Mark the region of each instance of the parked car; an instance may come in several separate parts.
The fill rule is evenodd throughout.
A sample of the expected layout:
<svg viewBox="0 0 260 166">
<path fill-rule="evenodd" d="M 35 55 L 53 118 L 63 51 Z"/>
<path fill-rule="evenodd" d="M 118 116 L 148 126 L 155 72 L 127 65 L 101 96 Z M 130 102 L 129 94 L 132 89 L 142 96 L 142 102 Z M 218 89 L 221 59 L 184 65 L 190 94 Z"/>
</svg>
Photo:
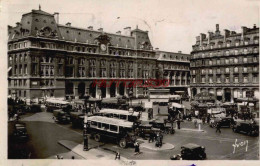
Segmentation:
<svg viewBox="0 0 260 166">
<path fill-rule="evenodd" d="M 171 156 L 170 159 L 173 160 L 202 160 L 206 159 L 206 156 L 205 147 L 192 143 L 188 143 L 188 144 L 182 146 L 181 149 L 181 154 Z"/>
<path fill-rule="evenodd" d="M 251 136 L 259 136 L 259 122 L 257 121 L 251 122 L 253 121 L 241 121 L 239 122 L 238 122 L 234 125 L 232 129 L 234 132 L 243 133 L 244 133 Z"/>
<path fill-rule="evenodd" d="M 28 135 L 26 127 L 27 126 L 23 123 L 16 123 L 14 127 L 14 131 L 13 135 L 15 139 L 21 141 L 19 140 L 24 141 L 28 140 Z"/>
<path fill-rule="evenodd" d="M 69 123 L 70 121 L 70 115 L 69 114 L 65 112 L 60 109 L 55 110 L 53 111 L 53 115 L 55 118 L 57 122 L 64 123 Z"/>
<path fill-rule="evenodd" d="M 217 123 L 220 123 L 220 126 L 223 127 L 230 127 L 232 128 L 235 124 L 235 122 L 233 118 L 229 117 L 224 117 L 222 118 L 215 118 L 210 120 L 210 127 L 211 127 L 215 128 L 217 125 Z"/>
</svg>

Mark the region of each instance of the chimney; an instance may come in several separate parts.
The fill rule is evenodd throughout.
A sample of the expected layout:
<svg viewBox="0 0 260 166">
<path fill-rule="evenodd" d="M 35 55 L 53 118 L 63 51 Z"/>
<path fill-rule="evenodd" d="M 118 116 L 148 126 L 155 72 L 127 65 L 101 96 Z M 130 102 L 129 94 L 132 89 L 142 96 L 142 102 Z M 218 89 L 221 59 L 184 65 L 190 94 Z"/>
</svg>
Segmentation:
<svg viewBox="0 0 260 166">
<path fill-rule="evenodd" d="M 182 52 L 183 51 L 179 51 L 177 52 L 181 54 Z"/>
<path fill-rule="evenodd" d="M 243 26 L 241 27 L 242 31 L 241 36 L 241 40 L 245 39 L 244 38 L 245 33 L 246 34 L 248 29 L 246 28 L 248 27 Z"/>
<path fill-rule="evenodd" d="M 14 28 L 12 26 L 8 25 L 8 29 Z"/>
<path fill-rule="evenodd" d="M 253 29 L 256 29 L 256 24 L 254 24 Z"/>
<path fill-rule="evenodd" d="M 213 34 L 214 33 L 209 31 L 208 34 L 208 42 L 209 44 L 211 39 L 212 39 Z"/>
<path fill-rule="evenodd" d="M 69 26 L 70 28 L 71 24 L 69 21 L 67 24 L 66 22 L 66 26 Z"/>
<path fill-rule="evenodd" d="M 120 35 L 121 33 L 121 31 L 118 31 L 115 33 Z"/>
<path fill-rule="evenodd" d="M 21 24 L 22 23 L 18 22 L 17 21 L 16 26 L 20 26 Z"/>
<path fill-rule="evenodd" d="M 103 28 L 99 28 L 98 31 L 103 32 Z"/>
<path fill-rule="evenodd" d="M 231 35 L 235 35 L 237 33 L 235 31 L 231 31 Z"/>
<path fill-rule="evenodd" d="M 89 30 L 93 30 L 93 26 L 89 26 L 88 28 Z"/>
<path fill-rule="evenodd" d="M 224 42 L 230 35 L 230 31 L 226 29 L 224 29 Z"/>
<path fill-rule="evenodd" d="M 129 36 L 131 35 L 131 27 L 125 27 L 124 30 L 124 35 Z"/>
<path fill-rule="evenodd" d="M 155 48 L 156 51 L 159 51 L 159 48 Z"/>
<path fill-rule="evenodd" d="M 60 13 L 56 12 L 54 14 L 55 21 L 56 19 L 57 24 L 59 24 L 59 14 Z"/>
<path fill-rule="evenodd" d="M 206 34 L 201 33 L 200 36 L 200 45 L 202 45 L 202 41 L 206 38 Z"/>
<path fill-rule="evenodd" d="M 219 32 L 219 24 L 216 24 L 216 32 Z"/>
<path fill-rule="evenodd" d="M 216 24 L 216 31 L 215 32 L 216 36 L 219 36 L 220 35 L 219 24 Z"/>
</svg>

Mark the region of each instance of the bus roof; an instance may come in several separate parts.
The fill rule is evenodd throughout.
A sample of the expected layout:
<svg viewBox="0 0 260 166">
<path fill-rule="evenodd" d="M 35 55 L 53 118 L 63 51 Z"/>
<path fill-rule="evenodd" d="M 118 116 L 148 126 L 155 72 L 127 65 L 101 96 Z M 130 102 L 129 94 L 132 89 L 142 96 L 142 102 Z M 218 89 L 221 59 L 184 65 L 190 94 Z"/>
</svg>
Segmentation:
<svg viewBox="0 0 260 166">
<path fill-rule="evenodd" d="M 133 122 L 125 121 L 124 120 L 111 118 L 99 116 L 90 116 L 92 117 L 88 117 L 88 121 L 93 121 L 98 122 L 105 123 L 113 125 L 125 127 L 132 128 L 133 126 Z"/>
<path fill-rule="evenodd" d="M 57 104 L 69 104 L 69 102 L 55 99 L 47 99 L 46 102 Z"/>
<path fill-rule="evenodd" d="M 131 113 L 126 110 L 112 109 L 103 109 L 99 111 L 101 112 L 99 113 L 110 113 L 114 114 L 127 115 L 138 116 L 138 114 L 140 113 L 136 112 Z"/>
</svg>

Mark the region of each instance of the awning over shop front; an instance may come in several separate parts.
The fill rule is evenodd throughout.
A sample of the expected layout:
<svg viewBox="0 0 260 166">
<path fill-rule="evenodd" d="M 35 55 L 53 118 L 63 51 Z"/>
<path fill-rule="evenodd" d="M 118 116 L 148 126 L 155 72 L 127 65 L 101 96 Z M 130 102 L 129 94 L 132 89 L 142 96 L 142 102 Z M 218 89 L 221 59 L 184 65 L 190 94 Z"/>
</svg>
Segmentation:
<svg viewBox="0 0 260 166">
<path fill-rule="evenodd" d="M 185 108 L 185 106 L 178 103 L 173 103 L 175 102 L 171 103 L 171 107 L 180 108 Z"/>
</svg>

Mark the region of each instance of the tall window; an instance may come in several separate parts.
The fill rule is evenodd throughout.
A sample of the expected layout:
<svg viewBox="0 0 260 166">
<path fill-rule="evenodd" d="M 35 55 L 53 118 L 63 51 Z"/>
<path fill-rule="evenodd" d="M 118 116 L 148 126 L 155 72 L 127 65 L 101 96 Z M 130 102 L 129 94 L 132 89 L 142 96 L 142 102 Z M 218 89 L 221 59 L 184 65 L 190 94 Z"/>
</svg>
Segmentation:
<svg viewBox="0 0 260 166">
<path fill-rule="evenodd" d="M 27 65 L 26 63 L 24 66 L 24 74 L 28 74 Z"/>
<path fill-rule="evenodd" d="M 243 79 L 244 83 L 248 83 L 248 77 L 246 76 L 245 75 Z"/>
<path fill-rule="evenodd" d="M 238 83 L 238 76 L 235 76 L 234 79 L 234 83 Z"/>
<path fill-rule="evenodd" d="M 229 68 L 225 68 L 225 73 L 229 73 Z"/>
<path fill-rule="evenodd" d="M 213 73 L 211 68 L 210 70 L 209 68 L 209 74 L 212 74 Z"/>
<path fill-rule="evenodd" d="M 225 59 L 225 63 L 228 64 L 229 64 L 229 59 Z"/>
<path fill-rule="evenodd" d="M 217 59 L 217 63 L 219 66 L 220 62 L 220 59 Z"/>
<path fill-rule="evenodd" d="M 230 82 L 228 75 L 225 79 L 225 82 L 228 83 L 229 83 L 229 80 Z"/>
<path fill-rule="evenodd" d="M 212 60 L 209 60 L 209 65 L 212 65 Z"/>
<path fill-rule="evenodd" d="M 235 55 L 238 55 L 239 54 L 238 50 L 235 50 Z"/>
<path fill-rule="evenodd" d="M 205 83 L 205 77 L 202 77 L 202 83 Z"/>
<path fill-rule="evenodd" d="M 247 63 L 247 57 L 244 57 L 243 60 L 244 63 Z"/>
<path fill-rule="evenodd" d="M 253 83 L 257 83 L 258 81 L 258 74 L 254 74 L 253 77 Z"/>
<path fill-rule="evenodd" d="M 217 83 L 221 83 L 221 81 L 220 77 L 217 77 Z"/>
<path fill-rule="evenodd" d="M 243 71 L 243 72 L 247 72 L 248 71 L 246 66 L 245 68 L 244 66 Z"/>
<path fill-rule="evenodd" d="M 235 73 L 239 72 L 238 71 L 238 67 L 235 67 L 234 70 Z"/>
<path fill-rule="evenodd" d="M 238 58 L 234 58 L 234 63 L 238 63 Z"/>
<path fill-rule="evenodd" d="M 209 77 L 209 83 L 213 83 L 213 78 L 211 77 Z"/>
</svg>

